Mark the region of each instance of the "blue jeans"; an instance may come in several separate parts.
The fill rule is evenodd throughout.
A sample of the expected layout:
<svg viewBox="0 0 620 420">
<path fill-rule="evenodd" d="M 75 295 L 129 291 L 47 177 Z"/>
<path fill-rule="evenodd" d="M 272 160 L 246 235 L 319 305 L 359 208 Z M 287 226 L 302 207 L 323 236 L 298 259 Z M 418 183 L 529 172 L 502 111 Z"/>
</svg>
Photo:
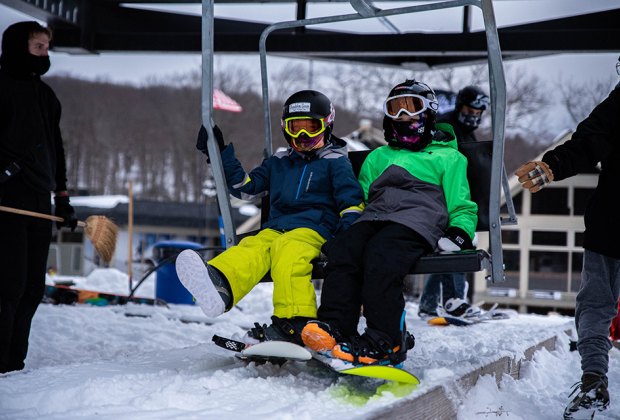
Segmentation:
<svg viewBox="0 0 620 420">
<path fill-rule="evenodd" d="M 593 372 L 606 375 L 608 369 L 609 351 L 612 346 L 609 338 L 611 322 L 617 312 L 620 289 L 620 260 L 605 256 L 585 249 L 583 262 L 582 281 L 576 299 L 576 306 L 575 321 L 578 337 L 577 347 L 581 357 L 582 372 Z"/>
<path fill-rule="evenodd" d="M 429 313 L 436 313 L 436 309 L 440 299 L 440 290 L 442 290 L 443 302 L 456 297 L 461 299 L 465 299 L 465 285 L 466 279 L 464 273 L 442 273 L 440 274 L 431 274 L 426 280 L 422 295 L 420 299 L 419 310 Z"/>
</svg>

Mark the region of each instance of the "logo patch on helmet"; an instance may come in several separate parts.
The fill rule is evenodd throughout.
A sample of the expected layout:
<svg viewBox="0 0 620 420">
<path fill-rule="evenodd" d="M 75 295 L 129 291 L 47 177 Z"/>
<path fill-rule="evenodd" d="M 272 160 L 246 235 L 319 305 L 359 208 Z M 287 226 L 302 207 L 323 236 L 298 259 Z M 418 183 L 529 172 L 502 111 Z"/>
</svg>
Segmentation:
<svg viewBox="0 0 620 420">
<path fill-rule="evenodd" d="M 310 102 L 297 102 L 289 105 L 288 112 L 291 113 L 309 113 L 311 110 L 311 106 Z"/>
</svg>

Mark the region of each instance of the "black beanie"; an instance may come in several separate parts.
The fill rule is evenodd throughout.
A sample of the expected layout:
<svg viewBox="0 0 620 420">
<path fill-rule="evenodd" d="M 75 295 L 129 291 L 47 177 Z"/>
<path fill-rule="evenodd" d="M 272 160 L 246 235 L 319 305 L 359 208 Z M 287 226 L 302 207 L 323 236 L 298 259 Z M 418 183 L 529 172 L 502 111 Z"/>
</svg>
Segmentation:
<svg viewBox="0 0 620 420">
<path fill-rule="evenodd" d="M 4 32 L 2 38 L 2 53 L 0 56 L 0 68 L 15 76 L 22 76 L 42 75 L 49 67 L 49 57 L 41 57 L 30 54 L 28 48 L 28 43 L 31 35 L 38 33 L 44 33 L 49 34 L 49 30 L 42 26 L 37 21 L 25 21 L 16 23 L 8 27 Z M 45 63 L 45 62 L 47 62 L 47 69 Z"/>
</svg>

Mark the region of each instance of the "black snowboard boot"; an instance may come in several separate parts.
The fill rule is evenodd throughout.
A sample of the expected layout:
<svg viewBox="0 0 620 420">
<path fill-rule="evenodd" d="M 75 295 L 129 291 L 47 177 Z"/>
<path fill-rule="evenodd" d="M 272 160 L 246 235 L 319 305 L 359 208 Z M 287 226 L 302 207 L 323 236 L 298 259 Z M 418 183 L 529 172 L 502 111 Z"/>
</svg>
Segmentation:
<svg viewBox="0 0 620 420">
<path fill-rule="evenodd" d="M 566 408 L 564 412 L 564 420 L 582 418 L 591 418 L 596 411 L 603 411 L 609 406 L 608 380 L 605 375 L 592 372 L 584 372 L 581 381 L 575 384 L 574 388 L 569 397 L 579 391 Z"/>
<path fill-rule="evenodd" d="M 271 325 L 255 323 L 255 327 L 250 330 L 247 334 L 248 338 L 256 340 L 257 342 L 270 341 L 287 341 L 302 346 L 304 345 L 301 337 L 301 333 L 306 323 L 313 318 L 304 317 L 280 318 L 276 316 L 271 317 L 272 323 Z"/>
<path fill-rule="evenodd" d="M 337 344 L 332 350 L 332 357 L 341 359 L 356 365 L 370 365 L 374 364 L 389 365 L 396 367 L 401 367 L 406 358 L 407 351 L 413 348 L 415 344 L 415 340 L 412 334 L 405 330 L 402 336 L 401 342 L 395 345 L 387 334 L 380 331 L 367 328 L 364 334 L 360 336 L 353 337 L 347 341 Z"/>
</svg>

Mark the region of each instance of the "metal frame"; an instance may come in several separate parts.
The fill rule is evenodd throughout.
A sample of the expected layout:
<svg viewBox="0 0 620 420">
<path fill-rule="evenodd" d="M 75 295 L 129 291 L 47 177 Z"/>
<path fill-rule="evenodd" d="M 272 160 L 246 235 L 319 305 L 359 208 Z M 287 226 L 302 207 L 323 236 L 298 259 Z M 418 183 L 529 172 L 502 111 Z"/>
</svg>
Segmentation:
<svg viewBox="0 0 620 420">
<path fill-rule="evenodd" d="M 504 270 L 501 237 L 501 224 L 516 224 L 516 219 L 503 162 L 505 125 L 506 97 L 506 85 L 498 34 L 493 9 L 492 0 L 453 0 L 386 10 L 380 10 L 367 4 L 362 0 L 351 0 L 352 5 L 359 13 L 274 23 L 267 27 L 261 35 L 259 47 L 260 55 L 261 77 L 264 112 L 265 158 L 272 155 L 272 147 L 266 53 L 266 41 L 268 36 L 276 30 L 304 27 L 313 25 L 371 18 L 383 18 L 389 16 L 444 9 L 456 7 L 474 6 L 482 9 L 487 44 L 493 129 L 493 148 L 491 186 L 489 209 L 490 215 L 490 226 L 489 237 L 491 257 L 490 266 L 490 280 L 495 283 L 504 281 Z M 213 0 L 204 0 L 203 8 L 203 122 L 209 134 L 209 139 L 214 139 L 211 126 L 212 92 L 213 18 Z M 208 145 L 213 167 L 221 213 L 224 218 L 224 232 L 227 247 L 234 245 L 237 241 L 233 225 L 227 186 L 224 178 L 221 161 L 215 142 L 209 141 Z M 500 199 L 502 187 L 508 204 L 509 218 L 502 220 L 500 216 Z"/>
<path fill-rule="evenodd" d="M 139 9 L 132 6 L 143 4 L 200 4 L 202 0 L 0 0 L 0 4 L 46 22 L 54 33 L 52 50 L 78 54 L 93 54 L 117 51 L 160 52 L 164 51 L 201 52 L 201 16 L 183 15 L 170 11 Z M 469 6 L 464 8 L 462 31 L 401 32 L 384 17 L 377 18 L 389 30 L 385 33 L 362 33 L 342 32 L 333 27 L 328 30 L 296 28 L 293 34 L 281 32 L 270 37 L 270 53 L 309 59 L 337 60 L 352 63 L 356 62 L 397 67 L 413 62 L 433 68 L 449 67 L 487 62 L 486 41 L 483 32 L 468 28 Z M 615 53 L 620 49 L 620 4 L 616 8 L 557 18 L 546 18 L 541 15 L 539 21 L 507 26 L 498 29 L 504 61 L 561 53 L 582 53 L 586 52 Z M 258 53 L 259 38 L 267 23 L 249 22 L 236 19 L 215 18 L 215 47 L 218 53 L 253 54 Z M 262 4 L 297 4 L 297 19 L 305 19 L 305 5 L 320 3 L 348 2 L 361 14 L 373 13 L 374 7 L 369 0 L 242 0 L 216 0 L 217 4 L 248 4 L 258 7 Z"/>
<path fill-rule="evenodd" d="M 202 98 L 201 102 L 202 116 L 202 125 L 206 128 L 208 136 L 207 146 L 216 187 L 216 193 L 220 214 L 222 218 L 225 242 L 225 247 L 229 248 L 237 243 L 236 232 L 229 195 L 219 148 L 215 140 L 213 129 L 213 65 L 214 19 L 213 0 L 203 0 L 202 5 Z"/>
</svg>

